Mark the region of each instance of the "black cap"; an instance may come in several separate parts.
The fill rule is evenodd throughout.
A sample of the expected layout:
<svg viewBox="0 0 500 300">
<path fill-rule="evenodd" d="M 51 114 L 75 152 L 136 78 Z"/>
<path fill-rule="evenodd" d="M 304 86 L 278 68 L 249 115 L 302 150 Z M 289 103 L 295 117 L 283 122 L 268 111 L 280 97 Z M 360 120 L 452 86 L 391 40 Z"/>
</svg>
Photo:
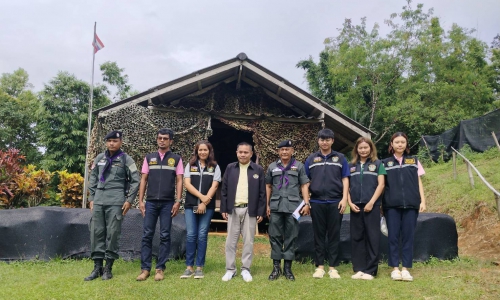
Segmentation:
<svg viewBox="0 0 500 300">
<path fill-rule="evenodd" d="M 122 139 L 122 135 L 123 135 L 121 131 L 112 131 L 110 132 L 106 135 L 104 139 L 105 141 L 112 138 L 117 138 Z"/>
<path fill-rule="evenodd" d="M 291 140 L 285 140 L 281 142 L 280 142 L 277 148 L 288 147 L 293 147 L 293 144 Z"/>
</svg>

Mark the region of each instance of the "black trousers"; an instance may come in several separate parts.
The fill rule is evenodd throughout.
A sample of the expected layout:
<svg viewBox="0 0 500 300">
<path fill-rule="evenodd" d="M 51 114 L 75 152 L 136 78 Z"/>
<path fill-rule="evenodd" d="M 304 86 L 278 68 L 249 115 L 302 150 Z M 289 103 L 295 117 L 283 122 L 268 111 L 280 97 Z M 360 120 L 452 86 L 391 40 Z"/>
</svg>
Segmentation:
<svg viewBox="0 0 500 300">
<path fill-rule="evenodd" d="M 325 258 L 327 258 L 330 267 L 334 267 L 339 265 L 339 255 L 340 233 L 340 229 L 343 215 L 340 212 L 338 208 L 338 203 L 333 204 L 321 203 L 311 203 L 311 215 L 313 228 L 315 252 L 315 266 L 324 265 Z"/>
<path fill-rule="evenodd" d="M 360 271 L 375 276 L 377 275 L 379 259 L 380 229 L 380 206 L 376 205 L 370 212 L 364 212 L 365 204 L 357 204 L 361 212 L 355 213 L 351 211 L 350 216 L 350 228 L 352 253 L 352 261 L 354 273 Z"/>
</svg>

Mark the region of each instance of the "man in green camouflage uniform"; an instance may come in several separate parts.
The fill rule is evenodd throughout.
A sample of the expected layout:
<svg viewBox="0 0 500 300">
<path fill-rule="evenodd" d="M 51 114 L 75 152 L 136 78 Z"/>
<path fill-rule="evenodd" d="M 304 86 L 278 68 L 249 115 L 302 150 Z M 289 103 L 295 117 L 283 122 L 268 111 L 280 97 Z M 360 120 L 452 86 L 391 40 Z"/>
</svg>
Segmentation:
<svg viewBox="0 0 500 300">
<path fill-rule="evenodd" d="M 107 150 L 96 157 L 92 166 L 89 183 L 89 190 L 90 192 L 89 203 L 92 213 L 92 218 L 90 223 L 91 257 L 94 261 L 94 268 L 90 275 L 83 280 L 88 281 L 93 280 L 101 276 L 104 281 L 112 278 L 112 267 L 114 260 L 118 258 L 119 242 L 121 231 L 121 226 L 123 218 L 127 213 L 136 197 L 140 181 L 140 177 L 134 160 L 121 150 L 122 140 L 122 133 L 118 131 L 111 131 L 105 138 Z M 105 258 L 106 265 L 103 269 L 103 262 Z"/>
<path fill-rule="evenodd" d="M 299 228 L 298 222 L 292 215 L 301 202 L 300 195 L 301 190 L 305 204 L 300 212 L 303 216 L 309 214 L 309 197 L 308 184 L 309 180 L 304 169 L 304 165 L 293 157 L 294 148 L 291 140 L 284 140 L 278 146 L 278 150 L 279 160 L 270 164 L 265 177 L 267 200 L 267 214 L 269 218 L 269 236 L 271 247 L 271 257 L 273 260 L 273 269 L 268 279 L 275 280 L 282 274 L 281 267 L 281 260 L 284 259 L 284 265 L 283 274 L 289 280 L 296 280 L 291 270 L 292 261 L 294 260 L 296 247 L 295 242 L 298 236 Z"/>
</svg>

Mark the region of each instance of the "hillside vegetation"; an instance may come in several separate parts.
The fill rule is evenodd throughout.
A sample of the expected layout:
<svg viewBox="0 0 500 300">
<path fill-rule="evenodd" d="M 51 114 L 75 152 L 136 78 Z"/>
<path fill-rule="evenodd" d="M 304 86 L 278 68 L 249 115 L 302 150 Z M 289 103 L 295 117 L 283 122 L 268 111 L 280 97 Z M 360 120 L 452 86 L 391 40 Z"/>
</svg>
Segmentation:
<svg viewBox="0 0 500 300">
<path fill-rule="evenodd" d="M 439 163 L 423 162 L 426 173 L 423 180 L 427 202 L 427 211 L 450 214 L 456 221 L 459 234 L 459 252 L 461 256 L 471 256 L 488 259 L 500 260 L 500 223 L 497 212 L 497 205 L 493 194 L 473 171 L 475 187 L 471 187 L 468 176 L 466 163 L 461 159 L 457 157 L 457 179 L 454 179 L 452 161 Z M 500 152 L 498 148 L 492 148 L 483 153 L 475 153 L 464 147 L 460 152 L 469 159 L 490 184 L 498 191 L 500 191 Z"/>
</svg>

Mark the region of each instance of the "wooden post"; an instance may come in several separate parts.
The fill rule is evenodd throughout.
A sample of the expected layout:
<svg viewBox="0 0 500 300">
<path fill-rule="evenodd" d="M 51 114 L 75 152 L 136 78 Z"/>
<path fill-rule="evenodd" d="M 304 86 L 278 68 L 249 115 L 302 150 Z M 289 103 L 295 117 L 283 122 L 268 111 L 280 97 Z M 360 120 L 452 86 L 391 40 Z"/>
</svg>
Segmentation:
<svg viewBox="0 0 500 300">
<path fill-rule="evenodd" d="M 494 195 L 495 197 L 497 208 L 497 212 L 500 220 L 500 196 L 495 193 Z"/>
<path fill-rule="evenodd" d="M 472 172 L 472 169 L 469 163 L 467 163 L 467 167 L 469 179 L 470 183 L 472 187 L 473 189 L 474 187 L 474 180 Z"/>
<path fill-rule="evenodd" d="M 457 179 L 456 161 L 456 154 L 453 150 L 452 154 L 453 168 L 454 181 L 455 180 Z"/>
<path fill-rule="evenodd" d="M 492 135 L 495 142 L 499 150 L 500 150 L 500 145 L 498 139 L 497 140 L 496 136 L 494 132 L 492 132 Z"/>
</svg>

